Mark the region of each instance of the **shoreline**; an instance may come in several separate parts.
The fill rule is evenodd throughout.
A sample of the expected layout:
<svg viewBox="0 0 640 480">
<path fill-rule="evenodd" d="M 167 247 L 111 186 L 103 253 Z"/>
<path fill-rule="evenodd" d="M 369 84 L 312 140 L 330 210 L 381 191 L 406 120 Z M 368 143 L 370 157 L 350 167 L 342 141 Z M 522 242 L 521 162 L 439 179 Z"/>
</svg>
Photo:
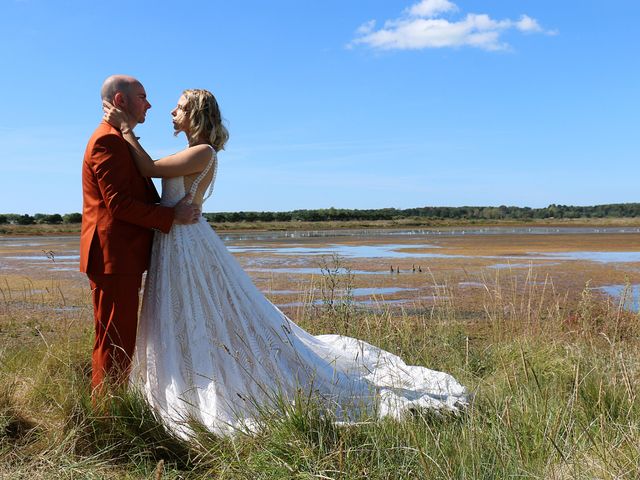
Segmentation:
<svg viewBox="0 0 640 480">
<path fill-rule="evenodd" d="M 209 223 L 218 232 L 232 233 L 237 232 L 302 231 L 345 230 L 400 230 L 426 228 L 450 229 L 465 227 L 511 227 L 515 228 L 538 227 L 572 227 L 577 228 L 584 227 L 588 228 L 625 227 L 640 227 L 640 218 L 610 218 L 552 219 L 544 219 L 527 221 L 505 220 L 499 221 L 463 220 L 459 221 L 406 219 L 395 220 L 359 221 L 281 222 L 241 222 Z M 79 235 L 81 224 L 44 225 L 0 225 L 0 237 L 31 236 L 46 236 L 50 235 L 65 236 Z"/>
</svg>

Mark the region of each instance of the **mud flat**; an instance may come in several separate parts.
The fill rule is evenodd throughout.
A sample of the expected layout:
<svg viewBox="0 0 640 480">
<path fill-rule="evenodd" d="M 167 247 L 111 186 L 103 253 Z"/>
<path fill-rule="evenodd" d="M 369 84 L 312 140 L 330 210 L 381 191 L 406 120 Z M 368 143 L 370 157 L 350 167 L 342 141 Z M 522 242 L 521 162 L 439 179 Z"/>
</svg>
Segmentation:
<svg viewBox="0 0 640 480">
<path fill-rule="evenodd" d="M 317 305 L 327 301 L 327 288 L 322 286 L 323 278 L 332 275 L 340 279 L 333 286 L 332 298 L 343 297 L 357 307 L 374 309 L 383 306 L 413 309 L 427 308 L 437 302 L 455 296 L 458 307 L 471 311 L 481 309 L 484 295 L 499 282 L 517 284 L 523 288 L 546 285 L 566 297 L 568 302 L 576 301 L 585 288 L 592 288 L 595 295 L 614 300 L 624 288 L 619 286 L 640 284 L 640 229 L 628 227 L 479 227 L 479 228 L 330 231 L 254 232 L 220 233 L 221 237 L 257 285 L 275 303 L 291 313 L 306 301 Z M 64 291 L 72 307 L 88 306 L 88 288 L 85 276 L 78 272 L 78 236 L 52 236 L 0 237 L 0 281 L 7 295 L 21 294 L 25 303 L 50 289 Z"/>
</svg>

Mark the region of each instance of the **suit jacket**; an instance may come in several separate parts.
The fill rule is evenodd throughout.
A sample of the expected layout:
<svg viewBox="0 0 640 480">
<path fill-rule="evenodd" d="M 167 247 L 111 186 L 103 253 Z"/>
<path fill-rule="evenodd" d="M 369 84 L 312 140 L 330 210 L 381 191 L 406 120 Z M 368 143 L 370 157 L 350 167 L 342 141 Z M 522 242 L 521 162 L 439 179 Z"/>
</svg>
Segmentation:
<svg viewBox="0 0 640 480">
<path fill-rule="evenodd" d="M 80 248 L 80 271 L 97 274 L 140 274 L 148 268 L 154 229 L 168 233 L 173 222 L 174 212 L 173 208 L 156 205 L 160 198 L 150 179 L 142 176 L 137 169 L 127 144 L 118 130 L 103 120 L 91 137 L 86 148 L 82 169 L 83 209 Z"/>
</svg>

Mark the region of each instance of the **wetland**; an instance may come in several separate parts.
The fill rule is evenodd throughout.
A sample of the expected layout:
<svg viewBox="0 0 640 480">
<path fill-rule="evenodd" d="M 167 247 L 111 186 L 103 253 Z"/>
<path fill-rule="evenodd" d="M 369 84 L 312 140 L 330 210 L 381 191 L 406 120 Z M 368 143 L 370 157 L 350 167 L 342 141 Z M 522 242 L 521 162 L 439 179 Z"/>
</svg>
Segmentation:
<svg viewBox="0 0 640 480">
<path fill-rule="evenodd" d="M 86 276 L 78 271 L 78 234 L 18 235 L 0 236 L 0 478 L 410 478 L 636 478 L 640 467 L 640 404 L 635 386 L 640 382 L 640 334 L 638 309 L 640 286 L 640 230 L 637 225 L 604 224 L 600 225 L 523 225 L 272 231 L 256 230 L 222 231 L 218 234 L 261 291 L 293 320 L 312 333 L 337 333 L 362 339 L 401 356 L 408 363 L 450 372 L 468 388 L 473 400 L 463 415 L 451 416 L 420 412 L 395 420 L 375 421 L 365 418 L 354 427 L 340 427 L 307 401 L 266 414 L 259 432 L 230 440 L 215 438 L 203 430 L 188 441 L 172 438 L 133 392 L 120 392 L 99 405 L 92 403 L 88 389 L 93 325 L 90 293 Z"/>
<path fill-rule="evenodd" d="M 446 293 L 471 310 L 481 308 L 482 291 L 499 280 L 533 285 L 546 283 L 566 295 L 567 301 L 577 300 L 585 287 L 592 288 L 595 295 L 614 301 L 622 294 L 625 285 L 640 285 L 640 227 L 538 227 L 520 226 L 498 227 L 468 227 L 436 229 L 285 231 L 221 232 L 220 236 L 256 284 L 275 304 L 285 308 L 300 306 L 303 298 L 322 301 L 318 278 L 329 272 L 349 275 L 349 285 L 341 286 L 343 294 L 348 289 L 354 303 L 362 305 L 393 305 L 399 308 L 427 308 Z M 77 298 L 86 297 L 86 277 L 78 272 L 79 240 L 76 235 L 54 236 L 0 236 L 0 277 L 7 294 L 21 289 L 26 280 L 32 285 L 29 292 L 40 292 L 53 281 Z M 627 305 L 637 310 L 637 301 Z"/>
</svg>

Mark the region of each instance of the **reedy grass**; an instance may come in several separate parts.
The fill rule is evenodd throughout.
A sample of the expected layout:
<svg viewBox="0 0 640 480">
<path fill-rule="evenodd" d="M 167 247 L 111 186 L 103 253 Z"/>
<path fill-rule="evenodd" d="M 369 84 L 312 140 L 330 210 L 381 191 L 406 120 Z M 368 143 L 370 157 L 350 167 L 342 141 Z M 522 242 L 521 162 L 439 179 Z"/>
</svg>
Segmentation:
<svg viewBox="0 0 640 480">
<path fill-rule="evenodd" d="M 456 297 L 455 289 L 444 284 L 434 304 L 416 306 L 400 312 L 380 307 L 363 311 L 346 297 L 337 299 L 336 290 L 348 291 L 349 277 L 335 273 L 335 278 L 317 277 L 323 302 L 315 303 L 310 292 L 295 321 L 314 333 L 339 333 L 359 338 L 402 356 L 407 363 L 450 372 L 471 390 L 472 400 L 468 408 L 459 414 L 416 411 L 399 420 L 365 418 L 352 426 L 339 425 L 310 398 L 264 410 L 257 433 L 222 439 L 195 425 L 192 439 L 186 440 L 171 435 L 135 391 L 115 391 L 97 403 L 90 402 L 88 364 L 92 333 L 88 316 L 75 318 L 65 329 L 80 332 L 75 335 L 33 334 L 39 341 L 26 343 L 0 332 L 0 478 L 307 478 L 363 479 L 374 478 L 494 479 L 499 478 L 637 478 L 640 467 L 640 409 L 637 393 L 640 365 L 638 316 L 625 310 L 625 297 L 618 303 L 598 299 L 587 286 L 577 302 L 557 292 L 549 278 L 538 281 L 531 271 L 524 280 L 504 272 L 483 279 L 484 305 L 482 311 L 470 312 Z M 14 300 L 4 300 L 3 311 L 10 312 L 15 323 L 20 310 Z"/>
</svg>

